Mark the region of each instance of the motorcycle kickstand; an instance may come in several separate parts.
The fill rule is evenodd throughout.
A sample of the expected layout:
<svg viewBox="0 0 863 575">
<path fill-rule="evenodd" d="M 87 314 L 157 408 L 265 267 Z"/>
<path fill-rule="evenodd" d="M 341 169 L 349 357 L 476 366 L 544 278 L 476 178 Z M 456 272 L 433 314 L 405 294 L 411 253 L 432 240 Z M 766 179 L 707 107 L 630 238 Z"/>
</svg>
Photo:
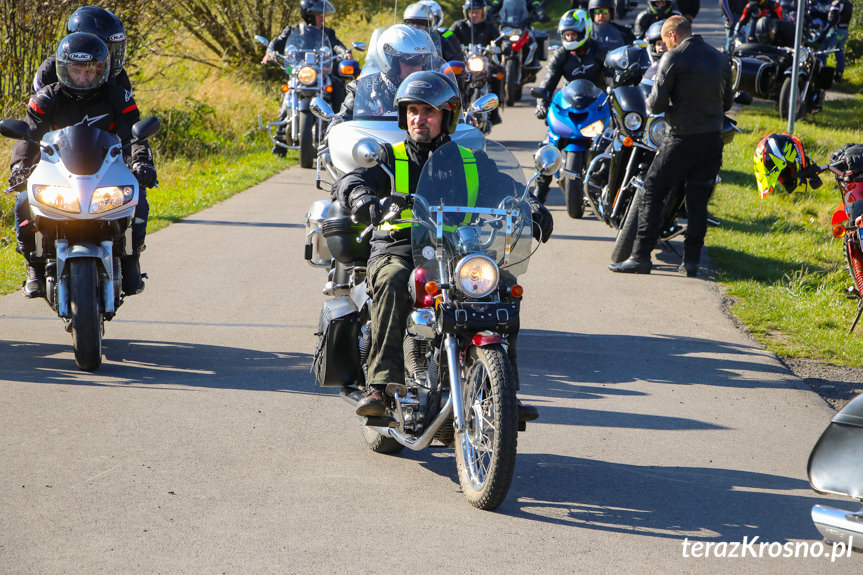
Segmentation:
<svg viewBox="0 0 863 575">
<path fill-rule="evenodd" d="M 856 316 L 848 332 L 848 336 L 852 333 L 858 322 L 860 318 L 863 313 L 863 300 L 860 300 L 858 303 Z"/>
</svg>

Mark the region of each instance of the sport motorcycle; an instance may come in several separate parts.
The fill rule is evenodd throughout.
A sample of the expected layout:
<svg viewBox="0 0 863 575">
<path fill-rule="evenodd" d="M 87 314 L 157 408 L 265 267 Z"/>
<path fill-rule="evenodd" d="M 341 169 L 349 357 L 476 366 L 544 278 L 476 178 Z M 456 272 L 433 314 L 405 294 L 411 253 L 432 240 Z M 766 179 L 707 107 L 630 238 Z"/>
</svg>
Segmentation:
<svg viewBox="0 0 863 575">
<path fill-rule="evenodd" d="M 39 144 L 42 156 L 28 176 L 27 191 L 32 221 L 36 230 L 36 250 L 30 258 L 45 263 L 45 299 L 65 324 L 66 330 L 71 333 L 76 363 L 83 371 L 94 371 L 101 365 L 104 322 L 112 320 L 123 301 L 120 257 L 132 253 L 131 227 L 139 196 L 139 183 L 123 160 L 124 146 L 115 134 L 90 126 L 76 125 L 46 133 Z M 0 134 L 10 139 L 33 141 L 27 122 L 3 119 L 0 123 Z M 156 134 L 160 128 L 159 119 L 152 117 L 137 122 L 132 129 L 133 143 L 142 141 Z"/>
</svg>

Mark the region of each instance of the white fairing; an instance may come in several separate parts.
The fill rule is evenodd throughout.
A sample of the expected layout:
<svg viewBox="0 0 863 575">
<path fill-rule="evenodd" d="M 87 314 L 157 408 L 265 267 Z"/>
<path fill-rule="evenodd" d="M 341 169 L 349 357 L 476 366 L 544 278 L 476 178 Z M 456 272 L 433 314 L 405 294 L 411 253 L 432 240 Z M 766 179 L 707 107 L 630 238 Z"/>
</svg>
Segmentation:
<svg viewBox="0 0 863 575">
<path fill-rule="evenodd" d="M 353 158 L 352 152 L 355 144 L 362 138 L 371 137 L 383 143 L 395 144 L 405 140 L 406 131 L 398 127 L 398 121 L 356 120 L 335 125 L 331 127 L 328 137 L 333 164 L 337 171 L 342 174 L 352 171 L 358 167 Z M 460 123 L 451 138 L 460 145 L 472 149 L 485 149 L 485 137 L 480 130 L 467 124 Z"/>
<path fill-rule="evenodd" d="M 133 215 L 138 199 L 138 183 L 135 177 L 124 163 L 122 153 L 113 154 L 109 151 L 97 173 L 90 175 L 75 175 L 65 166 L 57 153 L 47 154 L 43 149 L 40 161 L 28 179 L 28 198 L 32 215 L 56 220 L 111 220 L 127 218 Z M 37 201 L 34 192 L 35 186 L 53 185 L 69 187 L 76 190 L 81 213 L 73 213 L 48 206 Z M 94 214 L 88 213 L 94 191 L 98 188 L 107 186 L 130 187 L 134 189 L 132 200 L 110 211 Z M 116 147 L 119 153 L 119 142 Z"/>
</svg>

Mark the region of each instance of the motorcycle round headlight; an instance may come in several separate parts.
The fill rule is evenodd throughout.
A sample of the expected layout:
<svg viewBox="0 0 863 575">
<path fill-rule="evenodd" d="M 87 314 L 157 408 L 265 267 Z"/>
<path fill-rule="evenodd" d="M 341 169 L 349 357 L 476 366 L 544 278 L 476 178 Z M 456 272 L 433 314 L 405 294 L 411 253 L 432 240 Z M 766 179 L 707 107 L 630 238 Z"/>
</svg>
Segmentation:
<svg viewBox="0 0 863 575">
<path fill-rule="evenodd" d="M 297 72 L 297 77 L 300 82 L 305 85 L 311 85 L 315 83 L 317 78 L 317 71 L 313 68 L 308 66 L 304 66 Z"/>
<path fill-rule="evenodd" d="M 499 270 L 497 265 L 490 257 L 480 254 L 472 254 L 462 259 L 455 268 L 455 285 L 459 291 L 470 297 L 477 298 L 486 297 L 497 289 L 499 278 Z"/>
<path fill-rule="evenodd" d="M 471 72 L 475 73 L 479 73 L 485 71 L 485 62 L 483 58 L 475 57 L 468 60 L 468 68 Z"/>
<path fill-rule="evenodd" d="M 625 115 L 624 120 L 624 124 L 628 130 L 634 131 L 640 129 L 643 121 L 641 115 L 635 112 L 630 112 Z"/>
<path fill-rule="evenodd" d="M 34 197 L 40 203 L 59 210 L 71 213 L 80 213 L 81 209 L 78 199 L 77 192 L 70 187 L 63 186 L 43 185 L 35 185 L 33 188 Z"/>
<path fill-rule="evenodd" d="M 595 138 L 603 132 L 604 128 L 604 124 L 602 120 L 598 120 L 581 129 L 581 134 L 586 137 L 591 138 Z"/>
<path fill-rule="evenodd" d="M 650 124 L 648 130 L 648 138 L 651 145 L 657 148 L 661 146 L 666 136 L 668 129 L 668 122 L 663 118 L 654 118 Z"/>
</svg>

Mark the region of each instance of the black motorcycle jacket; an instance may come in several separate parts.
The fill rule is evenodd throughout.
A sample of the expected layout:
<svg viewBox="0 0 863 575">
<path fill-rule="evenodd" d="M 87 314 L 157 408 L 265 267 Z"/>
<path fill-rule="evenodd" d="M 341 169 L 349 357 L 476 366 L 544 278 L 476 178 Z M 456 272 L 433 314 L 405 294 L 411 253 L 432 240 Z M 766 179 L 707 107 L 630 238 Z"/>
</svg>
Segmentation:
<svg viewBox="0 0 863 575">
<path fill-rule="evenodd" d="M 60 82 L 45 87 L 30 99 L 25 120 L 29 126 L 32 138 L 38 143 L 44 134 L 50 131 L 75 125 L 87 125 L 115 133 L 125 145 L 132 140 L 132 125 L 140 119 L 140 113 L 132 95 L 117 84 L 108 83 L 100 88 L 89 98 L 81 100 L 71 97 L 64 91 Z M 40 157 L 40 149 L 38 144 L 26 141 L 18 141 L 15 146 L 12 155 L 11 166 L 29 167 L 37 163 Z M 129 166 L 141 163 L 152 165 L 153 161 L 149 146 L 144 142 L 134 144 L 129 148 L 124 149 L 124 159 Z"/>
<path fill-rule="evenodd" d="M 487 45 L 492 43 L 501 35 L 498 26 L 489 20 L 485 20 L 477 24 L 472 24 L 469 19 L 463 19 L 454 23 L 450 29 L 454 34 L 462 45 L 475 44 Z M 473 27 L 473 34 L 471 30 Z"/>
<path fill-rule="evenodd" d="M 732 71 L 728 57 L 706 43 L 700 35 L 694 35 L 684 40 L 679 46 L 663 55 L 659 62 L 654 84 L 647 101 L 651 114 L 665 113 L 672 135 L 688 135 L 721 132 L 724 124 L 724 112 L 730 109 L 733 103 Z"/>
<path fill-rule="evenodd" d="M 44 60 L 36 72 L 31 89 L 31 95 L 35 94 L 48 85 L 58 82 L 56 70 L 56 55 L 53 54 Z M 117 84 L 131 94 L 132 90 L 131 84 L 125 69 L 125 68 L 118 74 L 108 80 Z"/>
<path fill-rule="evenodd" d="M 374 195 L 382 199 L 391 194 L 391 184 L 389 176 L 379 164 L 369 168 L 358 168 L 341 177 L 336 188 L 336 198 L 344 210 L 350 212 L 352 207 L 350 201 L 352 193 L 355 198 L 363 192 Z M 395 255 L 412 261 L 412 254 L 410 228 L 395 230 L 376 230 L 372 233 L 370 261 L 385 255 Z M 431 153 L 451 140 L 448 135 L 441 135 L 432 142 L 420 145 L 409 138 L 405 138 L 405 147 L 408 158 L 409 189 L 413 192 L 417 186 L 422 169 Z M 391 144 L 384 144 L 384 164 L 391 173 L 395 174 L 395 156 Z"/>
<path fill-rule="evenodd" d="M 606 23 L 593 23 L 591 30 L 591 39 L 604 47 L 606 51 L 610 51 L 621 46 L 628 45 L 635 41 L 635 37 L 631 28 L 610 21 Z"/>
<path fill-rule="evenodd" d="M 283 53 L 288 39 L 291 34 L 300 24 L 295 25 L 290 25 L 284 28 L 280 34 L 270 42 L 267 48 L 267 52 L 275 52 L 281 54 Z M 324 26 L 324 31 L 334 54 L 341 56 L 345 54 L 348 50 L 341 41 L 337 38 L 334 30 L 330 27 Z"/>
<path fill-rule="evenodd" d="M 569 82 L 578 79 L 586 79 L 592 82 L 602 89 L 605 89 L 605 80 L 604 62 L 606 54 L 605 48 L 593 40 L 587 42 L 580 50 L 569 51 L 562 48 L 557 50 L 548 62 L 546 76 L 540 86 L 546 93 L 545 101 L 549 103 L 561 78 L 565 78 Z"/>
<path fill-rule="evenodd" d="M 439 32 L 435 30 L 430 30 L 429 33 L 442 58 L 446 61 L 460 60 L 464 59 L 461 46 L 454 34 L 449 37 L 445 37 Z"/>
<path fill-rule="evenodd" d="M 851 0 L 833 0 L 830 6 L 828 14 L 828 27 L 834 28 L 847 29 L 851 21 L 853 12 L 853 6 Z"/>
</svg>

